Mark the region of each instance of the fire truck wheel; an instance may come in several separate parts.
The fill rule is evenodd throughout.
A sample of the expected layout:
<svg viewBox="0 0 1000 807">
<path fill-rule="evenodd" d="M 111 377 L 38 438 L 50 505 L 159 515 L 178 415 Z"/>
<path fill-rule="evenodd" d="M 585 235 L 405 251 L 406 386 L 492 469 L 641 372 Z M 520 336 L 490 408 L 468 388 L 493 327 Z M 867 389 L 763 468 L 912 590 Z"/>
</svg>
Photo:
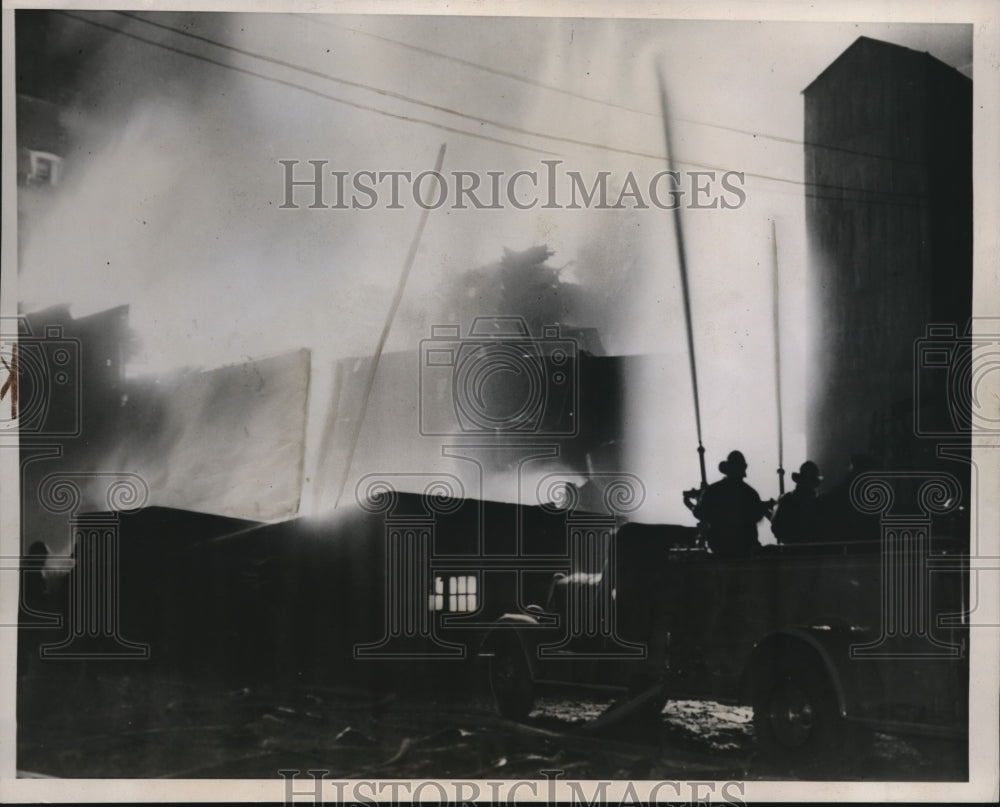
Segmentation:
<svg viewBox="0 0 1000 807">
<path fill-rule="evenodd" d="M 761 755 L 766 761 L 797 770 L 805 770 L 823 763 L 839 764 L 837 756 L 843 748 L 845 726 L 838 710 L 835 696 L 825 674 L 814 661 L 806 657 L 796 656 L 780 660 L 771 670 L 771 675 L 759 682 L 753 697 L 753 722 Z"/>
<path fill-rule="evenodd" d="M 489 667 L 490 686 L 497 711 L 501 716 L 514 720 L 524 720 L 531 711 L 534 703 L 534 696 L 530 670 L 519 642 L 512 637 L 496 643 Z"/>
</svg>

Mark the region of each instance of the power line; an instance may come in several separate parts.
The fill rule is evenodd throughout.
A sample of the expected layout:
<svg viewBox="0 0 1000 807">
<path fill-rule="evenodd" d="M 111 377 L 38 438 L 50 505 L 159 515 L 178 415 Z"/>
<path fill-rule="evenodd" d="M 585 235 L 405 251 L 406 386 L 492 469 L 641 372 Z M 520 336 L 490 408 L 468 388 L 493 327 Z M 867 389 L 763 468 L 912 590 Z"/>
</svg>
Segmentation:
<svg viewBox="0 0 1000 807">
<path fill-rule="evenodd" d="M 501 70 L 449 54 L 352 27 L 343 25 L 308 15 L 305 21 L 350 32 L 388 43 L 416 52 L 425 54 L 543 89 L 585 101 L 652 118 L 658 118 L 658 113 L 590 96 L 513 73 Z M 899 157 L 781 136 L 722 124 L 677 117 L 674 121 L 741 134 L 756 139 L 765 139 L 792 145 L 810 147 L 905 164 L 921 165 L 920 161 L 907 159 Z M 295 18 L 303 18 L 301 14 L 290 14 Z"/>
<path fill-rule="evenodd" d="M 215 40 L 122 12 L 113 12 L 173 33 L 207 43 L 209 45 L 336 82 L 374 92 L 506 130 L 538 138 L 630 156 L 659 161 L 664 159 L 664 155 L 611 146 L 604 144 L 533 131 L 438 106 L 370 85 L 365 85 L 261 54 L 241 49 Z M 113 26 L 60 10 L 56 13 L 112 32 L 140 42 L 200 61 L 301 91 L 354 108 L 407 122 L 425 125 L 444 131 L 522 149 L 549 156 L 561 156 L 556 152 L 469 131 L 355 102 L 299 84 L 171 46 Z M 766 181 L 809 187 L 866 194 L 919 198 L 919 194 L 889 190 L 883 191 L 824 183 L 809 182 L 754 172 L 743 171 L 737 173 Z M 726 172 L 733 170 L 715 165 L 677 158 L 673 163 L 708 170 Z"/>
<path fill-rule="evenodd" d="M 439 105 L 411 96 L 381 87 L 352 80 L 252 51 L 247 50 L 204 36 L 187 31 L 128 12 L 114 11 L 112 13 L 142 22 L 151 26 L 218 47 L 247 57 L 259 59 L 276 65 L 347 86 L 372 92 L 387 97 L 424 107 L 434 111 L 461 117 L 477 123 L 490 125 L 517 133 L 539 136 L 536 133 L 489 119 L 476 116 L 448 107 Z"/>
<path fill-rule="evenodd" d="M 54 10 L 54 13 L 97 27 L 139 42 L 219 67 L 299 90 L 315 96 L 361 110 L 370 112 L 406 122 L 424 125 L 440 130 L 530 151 L 549 156 L 560 156 L 556 153 L 531 146 L 451 127 L 446 125 L 365 105 L 332 95 L 289 81 L 264 74 L 184 50 L 93 20 L 62 10 Z"/>
<path fill-rule="evenodd" d="M 305 21 L 320 24 L 325 27 L 336 28 L 395 45 L 416 52 L 440 58 L 448 61 L 539 88 L 555 92 L 578 99 L 645 116 L 656 117 L 656 115 L 641 109 L 600 99 L 513 73 L 505 71 L 438 51 L 356 28 L 331 22 L 310 15 L 305 17 Z M 289 14 L 294 18 L 302 18 L 301 14 Z"/>
<path fill-rule="evenodd" d="M 769 189 L 761 192 L 766 194 L 789 196 L 798 199 L 814 199 L 852 205 L 868 205 L 897 207 L 909 209 L 920 209 L 925 202 L 921 199 L 916 199 L 912 201 L 896 201 L 884 199 L 868 199 L 842 194 L 835 195 L 831 194 L 820 194 L 807 191 L 791 191 L 775 189 Z"/>
<path fill-rule="evenodd" d="M 171 32 L 178 35 L 187 37 L 252 58 L 258 59 L 348 86 L 373 92 L 434 110 L 516 133 L 568 144 L 599 149 L 628 156 L 634 156 L 661 161 L 664 156 L 540 132 L 473 115 L 372 85 L 363 84 L 265 55 L 235 47 L 210 38 L 195 34 L 125 12 L 113 12 Z M 676 161 L 695 167 L 713 168 L 717 170 L 728 170 L 715 166 L 680 160 Z M 215 64 L 228 65 L 178 50 L 176 52 L 194 56 Z M 117 29 L 112 29 L 136 39 L 136 35 Z M 140 39 L 162 47 L 166 46 L 151 40 Z M 782 178 L 770 178 L 776 181 L 796 182 Z M 553 156 L 555 152 L 542 152 Z M 766 179 L 771 177 L 759 176 Z"/>
<path fill-rule="evenodd" d="M 441 112 L 516 133 L 567 144 L 603 150 L 612 153 L 659 161 L 664 159 L 663 155 L 611 146 L 604 144 L 540 132 L 469 114 L 379 87 L 350 80 L 263 54 L 236 47 L 211 38 L 192 33 L 127 12 L 116 11 L 115 13 L 179 35 L 187 37 L 251 58 L 255 58 L 310 75 L 345 85 L 373 92 Z M 874 191 L 870 189 L 803 181 L 753 172 L 739 172 L 745 175 L 764 180 L 831 190 L 916 198 L 918 194 L 900 191 Z M 724 172 L 730 170 L 719 166 L 676 158 L 675 163 L 691 167 Z M 554 152 L 542 152 L 552 156 Z M 530 146 L 519 146 L 531 150 Z"/>
</svg>

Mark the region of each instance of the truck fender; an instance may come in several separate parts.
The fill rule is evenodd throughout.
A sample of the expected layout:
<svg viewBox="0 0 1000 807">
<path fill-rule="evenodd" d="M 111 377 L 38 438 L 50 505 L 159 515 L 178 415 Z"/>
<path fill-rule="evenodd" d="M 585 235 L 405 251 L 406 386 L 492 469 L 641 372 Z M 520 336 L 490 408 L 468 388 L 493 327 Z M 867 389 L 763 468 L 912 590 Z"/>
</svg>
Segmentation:
<svg viewBox="0 0 1000 807">
<path fill-rule="evenodd" d="M 875 666 L 850 660 L 850 647 L 857 639 L 847 627 L 822 625 L 818 626 L 791 626 L 767 635 L 756 644 L 741 679 L 740 694 L 742 702 L 750 702 L 760 675 L 765 674 L 771 660 L 779 653 L 804 653 L 816 661 L 824 672 L 834 694 L 840 716 L 848 719 L 861 711 L 861 693 L 863 687 L 872 692 L 872 685 L 881 686 Z"/>
<path fill-rule="evenodd" d="M 502 643 L 515 642 L 524 655 L 529 668 L 534 676 L 536 666 L 527 648 L 523 637 L 519 629 L 540 627 L 540 621 L 531 615 L 520 613 L 508 613 L 500 616 L 486 634 L 481 642 L 479 652 L 480 657 L 493 655 Z"/>
</svg>

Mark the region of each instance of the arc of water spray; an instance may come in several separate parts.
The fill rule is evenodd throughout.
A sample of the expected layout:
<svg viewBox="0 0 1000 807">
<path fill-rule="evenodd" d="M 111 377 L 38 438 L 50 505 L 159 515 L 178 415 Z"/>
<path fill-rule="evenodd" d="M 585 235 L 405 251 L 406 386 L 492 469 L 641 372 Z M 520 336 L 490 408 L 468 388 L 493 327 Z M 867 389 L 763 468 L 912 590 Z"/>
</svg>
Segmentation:
<svg viewBox="0 0 1000 807">
<path fill-rule="evenodd" d="M 781 383 L 780 336 L 780 300 L 779 293 L 780 289 L 778 255 L 778 251 L 775 220 L 771 219 L 771 236 L 773 248 L 773 312 L 774 334 L 774 355 L 777 413 L 778 453 L 779 462 L 777 472 L 779 479 L 779 496 L 785 493 L 783 458 L 783 425 Z"/>
<path fill-rule="evenodd" d="M 379 362 L 403 295 L 430 212 L 430 206 L 424 206 L 419 220 L 417 229 L 411 242 L 397 286 L 394 296 L 389 308 L 383 329 L 376 347 L 362 398 L 361 409 L 351 440 L 344 472 L 335 502 L 334 509 L 338 507 L 351 472 L 359 438 L 363 425 L 364 419 L 377 371 Z M 433 172 L 440 176 L 447 144 L 441 143 Z"/>
<path fill-rule="evenodd" d="M 673 210 L 674 231 L 678 254 L 688 351 L 695 415 L 701 482 L 703 488 L 707 486 L 703 443 L 697 370 L 694 341 L 686 256 L 681 218 L 679 205 L 674 205 Z M 668 170 L 674 172 L 673 154 L 671 142 L 666 88 L 661 67 L 657 72 L 660 95 L 663 126 Z"/>
</svg>

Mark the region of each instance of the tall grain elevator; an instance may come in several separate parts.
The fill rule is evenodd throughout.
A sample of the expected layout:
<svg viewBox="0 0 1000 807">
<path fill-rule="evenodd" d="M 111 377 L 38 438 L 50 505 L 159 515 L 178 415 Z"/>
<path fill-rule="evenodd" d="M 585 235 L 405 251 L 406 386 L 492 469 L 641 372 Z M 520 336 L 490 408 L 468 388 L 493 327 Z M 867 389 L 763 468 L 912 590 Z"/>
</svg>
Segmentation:
<svg viewBox="0 0 1000 807">
<path fill-rule="evenodd" d="M 929 54 L 861 36 L 804 89 L 805 203 L 814 324 L 810 339 L 810 403 L 806 449 L 830 480 L 843 474 L 852 453 L 869 453 L 884 471 L 946 470 L 968 480 L 967 464 L 938 458 L 937 449 L 943 441 L 968 446 L 968 431 L 948 420 L 956 382 L 945 366 L 940 373 L 921 373 L 919 351 L 929 334 L 945 342 L 964 333 L 972 311 L 972 80 Z M 930 416 L 942 427 L 929 437 L 919 421 Z"/>
</svg>

